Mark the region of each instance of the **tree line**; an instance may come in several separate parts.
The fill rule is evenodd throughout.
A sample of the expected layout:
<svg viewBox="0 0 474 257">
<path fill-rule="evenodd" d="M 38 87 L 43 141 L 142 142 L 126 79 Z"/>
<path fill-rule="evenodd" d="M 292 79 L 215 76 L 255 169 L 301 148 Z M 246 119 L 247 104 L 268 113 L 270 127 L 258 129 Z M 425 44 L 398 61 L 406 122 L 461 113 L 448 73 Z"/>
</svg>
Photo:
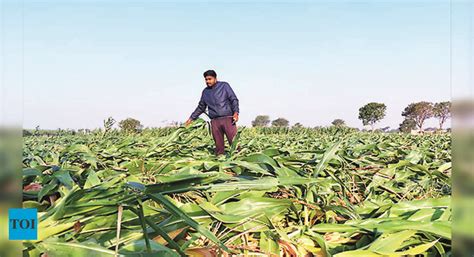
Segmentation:
<svg viewBox="0 0 474 257">
<path fill-rule="evenodd" d="M 414 129 L 422 130 L 426 120 L 433 118 L 438 119 L 439 125 L 439 129 L 442 130 L 445 123 L 451 116 L 451 102 L 447 101 L 435 103 L 420 101 L 422 102 L 411 103 L 405 108 L 401 114 L 404 118 L 403 122 L 399 124 L 399 131 L 405 132 L 409 132 Z M 385 117 L 387 108 L 384 103 L 371 102 L 359 108 L 359 118 L 364 126 L 370 126 L 373 131 L 375 129 L 375 125 Z M 252 122 L 252 127 L 267 127 L 271 122 L 271 126 L 278 127 L 288 127 L 290 122 L 286 119 L 281 117 L 271 121 L 269 115 L 258 115 Z M 331 124 L 334 126 L 345 126 L 345 121 L 341 119 L 334 119 Z M 301 127 L 301 123 L 296 123 L 293 127 Z"/>
<path fill-rule="evenodd" d="M 402 132 L 409 132 L 414 129 L 423 130 L 423 126 L 428 119 L 433 118 L 438 119 L 439 129 L 442 130 L 445 123 L 451 116 L 451 102 L 447 101 L 435 103 L 420 101 L 422 102 L 411 103 L 405 108 L 401 114 L 404 118 L 403 122 L 399 124 L 398 130 Z M 375 125 L 385 118 L 387 106 L 383 103 L 371 102 L 359 108 L 359 118 L 364 126 L 370 126 L 372 130 L 375 130 Z M 251 123 L 253 127 L 267 127 L 270 125 L 273 127 L 289 127 L 290 123 L 288 119 L 281 117 L 271 120 L 268 115 L 258 115 Z M 118 123 L 120 130 L 126 132 L 140 132 L 144 127 L 139 120 L 132 118 L 126 118 Z M 51 130 L 41 131 L 38 125 L 34 131 L 23 130 L 23 135 L 46 135 L 69 134 L 75 134 L 77 131 L 59 129 L 56 131 Z M 110 132 L 117 121 L 111 117 L 103 120 L 103 133 Z M 346 125 L 344 120 L 339 118 L 332 121 L 331 125 L 340 127 Z M 76 133 L 90 133 L 90 129 L 79 129 Z M 297 122 L 291 127 L 295 128 L 304 127 L 301 123 Z M 182 123 L 174 122 L 170 125 L 175 127 L 183 125 Z M 381 130 L 388 130 L 388 126 Z"/>
</svg>

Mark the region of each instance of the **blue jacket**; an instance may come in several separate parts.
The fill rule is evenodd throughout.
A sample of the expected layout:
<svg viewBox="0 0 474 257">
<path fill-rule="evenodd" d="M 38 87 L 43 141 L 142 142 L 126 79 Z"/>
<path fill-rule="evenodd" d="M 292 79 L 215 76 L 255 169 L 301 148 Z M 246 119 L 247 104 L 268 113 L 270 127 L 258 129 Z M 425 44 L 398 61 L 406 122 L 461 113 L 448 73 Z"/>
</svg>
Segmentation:
<svg viewBox="0 0 474 257">
<path fill-rule="evenodd" d="M 209 117 L 212 119 L 225 116 L 232 116 L 234 112 L 239 112 L 239 101 L 232 89 L 228 83 L 223 81 L 218 81 L 215 85 L 211 87 L 207 86 L 203 89 L 201 97 L 198 105 L 194 112 L 191 114 L 190 119 L 195 120 L 205 111 L 207 106 L 209 112 Z"/>
</svg>

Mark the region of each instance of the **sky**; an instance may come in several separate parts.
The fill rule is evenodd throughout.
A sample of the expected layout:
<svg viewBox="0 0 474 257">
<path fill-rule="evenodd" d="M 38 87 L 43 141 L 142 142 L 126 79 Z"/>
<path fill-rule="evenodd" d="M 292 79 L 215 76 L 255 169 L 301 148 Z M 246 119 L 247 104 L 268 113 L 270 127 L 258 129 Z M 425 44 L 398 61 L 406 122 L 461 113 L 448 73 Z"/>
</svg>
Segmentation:
<svg viewBox="0 0 474 257">
<path fill-rule="evenodd" d="M 173 121 L 185 121 L 196 107 L 205 84 L 202 74 L 207 68 L 216 70 L 219 80 L 228 81 L 240 100 L 240 124 L 248 126 L 256 115 L 269 115 L 272 120 L 283 116 L 292 124 L 299 122 L 306 126 L 327 126 L 336 118 L 344 119 L 349 126 L 362 128 L 362 122 L 358 118 L 358 108 L 370 102 L 381 102 L 387 105 L 386 117 L 376 126 L 397 128 L 403 119 L 401 112 L 410 103 L 420 101 L 438 102 L 451 100 L 450 73 L 450 12 L 449 1 L 337 1 L 261 2 L 228 1 L 196 2 L 186 1 L 169 2 L 149 1 L 24 1 L 23 6 L 6 1 L 2 8 L 22 17 L 21 22 L 10 22 L 3 18 L 3 26 L 8 28 L 4 44 L 22 57 L 7 59 L 9 66 L 20 68 L 22 88 L 22 122 L 24 128 L 61 129 L 97 128 L 102 126 L 102 121 L 111 115 L 117 121 L 130 117 L 140 120 L 145 127 L 163 126 Z M 437 121 L 433 119 L 426 126 L 437 126 Z"/>
</svg>

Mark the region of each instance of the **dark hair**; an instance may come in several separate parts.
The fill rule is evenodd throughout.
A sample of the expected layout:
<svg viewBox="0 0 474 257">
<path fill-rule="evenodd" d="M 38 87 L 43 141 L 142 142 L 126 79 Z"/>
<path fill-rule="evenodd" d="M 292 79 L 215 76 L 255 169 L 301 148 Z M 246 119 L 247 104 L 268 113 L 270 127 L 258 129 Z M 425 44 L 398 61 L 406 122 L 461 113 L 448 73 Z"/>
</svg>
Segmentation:
<svg viewBox="0 0 474 257">
<path fill-rule="evenodd" d="M 211 76 L 215 78 L 217 77 L 217 75 L 215 71 L 213 70 L 209 70 L 205 71 L 203 75 L 204 77 Z"/>
</svg>

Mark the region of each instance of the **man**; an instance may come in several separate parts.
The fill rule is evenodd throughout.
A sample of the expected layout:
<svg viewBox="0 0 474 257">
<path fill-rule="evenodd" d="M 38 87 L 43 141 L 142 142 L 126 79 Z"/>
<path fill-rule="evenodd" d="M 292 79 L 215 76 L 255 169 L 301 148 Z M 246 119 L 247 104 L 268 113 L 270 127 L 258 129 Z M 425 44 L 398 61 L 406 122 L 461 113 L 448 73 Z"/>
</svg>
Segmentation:
<svg viewBox="0 0 474 257">
<path fill-rule="evenodd" d="M 186 122 L 186 126 L 192 123 L 192 121 L 196 119 L 208 108 L 209 114 L 211 121 L 211 129 L 213 138 L 215 142 L 215 154 L 217 155 L 224 154 L 225 147 L 224 142 L 224 133 L 230 145 L 237 132 L 237 128 L 236 123 L 239 118 L 239 101 L 229 84 L 223 81 L 218 81 L 216 72 L 213 70 L 209 70 L 203 73 L 207 87 L 203 91 L 198 106 Z"/>
</svg>

